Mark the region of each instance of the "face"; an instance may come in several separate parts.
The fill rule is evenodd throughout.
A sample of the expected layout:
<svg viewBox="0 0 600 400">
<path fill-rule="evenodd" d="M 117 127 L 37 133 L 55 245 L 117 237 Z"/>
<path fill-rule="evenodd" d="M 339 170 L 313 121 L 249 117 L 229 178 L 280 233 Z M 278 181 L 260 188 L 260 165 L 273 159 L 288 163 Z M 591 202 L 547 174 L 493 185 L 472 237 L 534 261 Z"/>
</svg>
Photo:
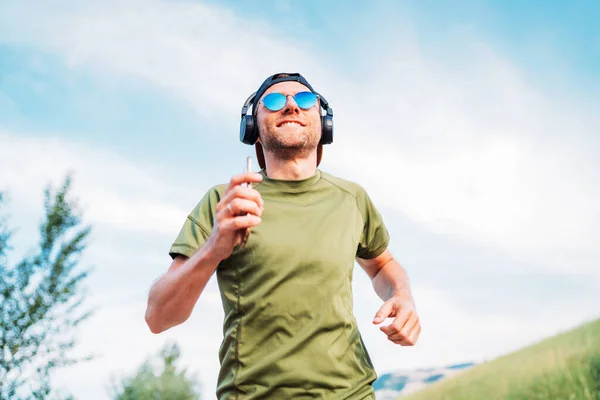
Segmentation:
<svg viewBox="0 0 600 400">
<path fill-rule="evenodd" d="M 288 95 L 285 106 L 280 111 L 272 111 L 268 109 L 260 101 L 258 105 L 257 121 L 259 132 L 259 139 L 265 151 L 271 153 L 281 159 L 291 159 L 299 157 L 305 158 L 312 152 L 316 151 L 321 135 L 321 117 L 318 100 L 314 106 L 307 110 L 299 108 L 292 96 L 299 92 L 310 91 L 307 87 L 297 82 L 281 82 L 270 87 L 265 93 L 263 97 L 270 93 L 277 92 Z"/>
</svg>

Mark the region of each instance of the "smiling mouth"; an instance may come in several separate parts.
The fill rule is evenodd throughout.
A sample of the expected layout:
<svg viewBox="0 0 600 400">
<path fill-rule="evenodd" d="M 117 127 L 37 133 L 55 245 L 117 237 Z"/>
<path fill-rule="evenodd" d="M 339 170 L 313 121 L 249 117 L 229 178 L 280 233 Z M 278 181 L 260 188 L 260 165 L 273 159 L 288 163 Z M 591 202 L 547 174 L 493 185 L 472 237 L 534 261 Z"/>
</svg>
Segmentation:
<svg viewBox="0 0 600 400">
<path fill-rule="evenodd" d="M 279 124 L 278 123 L 278 127 L 292 126 L 298 126 L 300 127 L 305 126 L 299 122 L 295 121 L 285 121 Z"/>
</svg>

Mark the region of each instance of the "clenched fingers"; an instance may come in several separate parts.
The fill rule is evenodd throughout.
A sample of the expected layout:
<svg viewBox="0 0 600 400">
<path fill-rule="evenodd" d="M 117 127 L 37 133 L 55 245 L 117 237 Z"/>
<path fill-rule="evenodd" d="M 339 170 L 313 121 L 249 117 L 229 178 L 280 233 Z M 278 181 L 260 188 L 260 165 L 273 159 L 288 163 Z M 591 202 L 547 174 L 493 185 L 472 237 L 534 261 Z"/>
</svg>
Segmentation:
<svg viewBox="0 0 600 400">
<path fill-rule="evenodd" d="M 252 214 L 261 217 L 263 210 L 255 201 L 242 198 L 235 198 L 222 207 L 217 217 L 219 219 L 228 218 L 232 218 L 238 216 L 248 214 Z"/>
<path fill-rule="evenodd" d="M 255 215 L 249 214 L 246 215 L 238 216 L 228 219 L 222 223 L 221 228 L 223 230 L 232 232 L 247 228 L 256 226 L 260 224 L 261 218 Z"/>
<path fill-rule="evenodd" d="M 405 346 L 411 346 L 415 344 L 421 332 L 421 328 L 418 317 L 416 313 L 412 313 L 409 318 L 405 320 L 403 324 L 399 321 L 398 325 L 402 324 L 401 328 L 396 331 L 396 329 L 392 330 L 390 334 L 388 334 L 388 339 L 393 342 Z"/>
<path fill-rule="evenodd" d="M 228 189 L 224 194 L 217 206 L 217 211 L 221 211 L 221 209 L 229 206 L 227 205 L 235 199 L 244 199 L 252 201 L 260 208 L 263 208 L 264 203 L 260 194 L 257 190 L 251 187 L 236 186 L 231 189 Z"/>
<path fill-rule="evenodd" d="M 413 312 L 410 308 L 401 308 L 399 312 L 395 316 L 394 320 L 389 325 L 383 326 L 379 329 L 383 332 L 388 336 L 396 334 L 402 329 L 406 322 L 410 319 Z"/>
</svg>

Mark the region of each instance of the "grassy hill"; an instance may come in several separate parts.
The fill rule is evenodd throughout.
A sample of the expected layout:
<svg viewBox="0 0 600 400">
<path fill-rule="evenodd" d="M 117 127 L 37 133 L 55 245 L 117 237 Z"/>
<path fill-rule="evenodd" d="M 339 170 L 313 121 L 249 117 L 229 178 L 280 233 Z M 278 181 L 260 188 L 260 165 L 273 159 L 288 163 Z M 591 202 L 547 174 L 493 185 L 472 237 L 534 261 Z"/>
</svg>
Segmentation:
<svg viewBox="0 0 600 400">
<path fill-rule="evenodd" d="M 457 376 L 448 378 L 432 385 L 425 389 L 399 398 L 403 400 L 486 400 L 491 399 L 514 400 L 600 400 L 600 319 L 576 328 L 492 361 L 477 365 Z"/>
</svg>

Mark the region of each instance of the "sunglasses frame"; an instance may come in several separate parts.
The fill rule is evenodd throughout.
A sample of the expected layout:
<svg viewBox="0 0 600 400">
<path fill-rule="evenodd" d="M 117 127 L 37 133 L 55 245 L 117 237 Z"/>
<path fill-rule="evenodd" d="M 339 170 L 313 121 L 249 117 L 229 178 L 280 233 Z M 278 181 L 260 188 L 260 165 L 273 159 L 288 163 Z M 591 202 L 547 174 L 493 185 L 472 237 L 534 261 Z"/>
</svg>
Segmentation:
<svg viewBox="0 0 600 400">
<path fill-rule="evenodd" d="M 317 104 L 321 98 L 319 94 L 309 91 L 304 91 L 298 92 L 294 94 L 288 93 L 276 92 L 272 92 L 264 96 L 259 102 L 263 104 L 269 111 L 275 112 L 279 111 L 284 108 L 288 97 L 292 96 L 297 106 L 303 110 L 309 110 Z M 274 110 L 266 106 L 264 102 L 264 98 L 272 94 L 277 94 L 281 95 L 285 97 L 285 101 L 282 106 L 278 109 Z M 309 93 L 315 96 L 315 101 L 310 107 L 306 108 L 301 107 L 298 103 L 295 96 L 302 93 Z"/>
</svg>

